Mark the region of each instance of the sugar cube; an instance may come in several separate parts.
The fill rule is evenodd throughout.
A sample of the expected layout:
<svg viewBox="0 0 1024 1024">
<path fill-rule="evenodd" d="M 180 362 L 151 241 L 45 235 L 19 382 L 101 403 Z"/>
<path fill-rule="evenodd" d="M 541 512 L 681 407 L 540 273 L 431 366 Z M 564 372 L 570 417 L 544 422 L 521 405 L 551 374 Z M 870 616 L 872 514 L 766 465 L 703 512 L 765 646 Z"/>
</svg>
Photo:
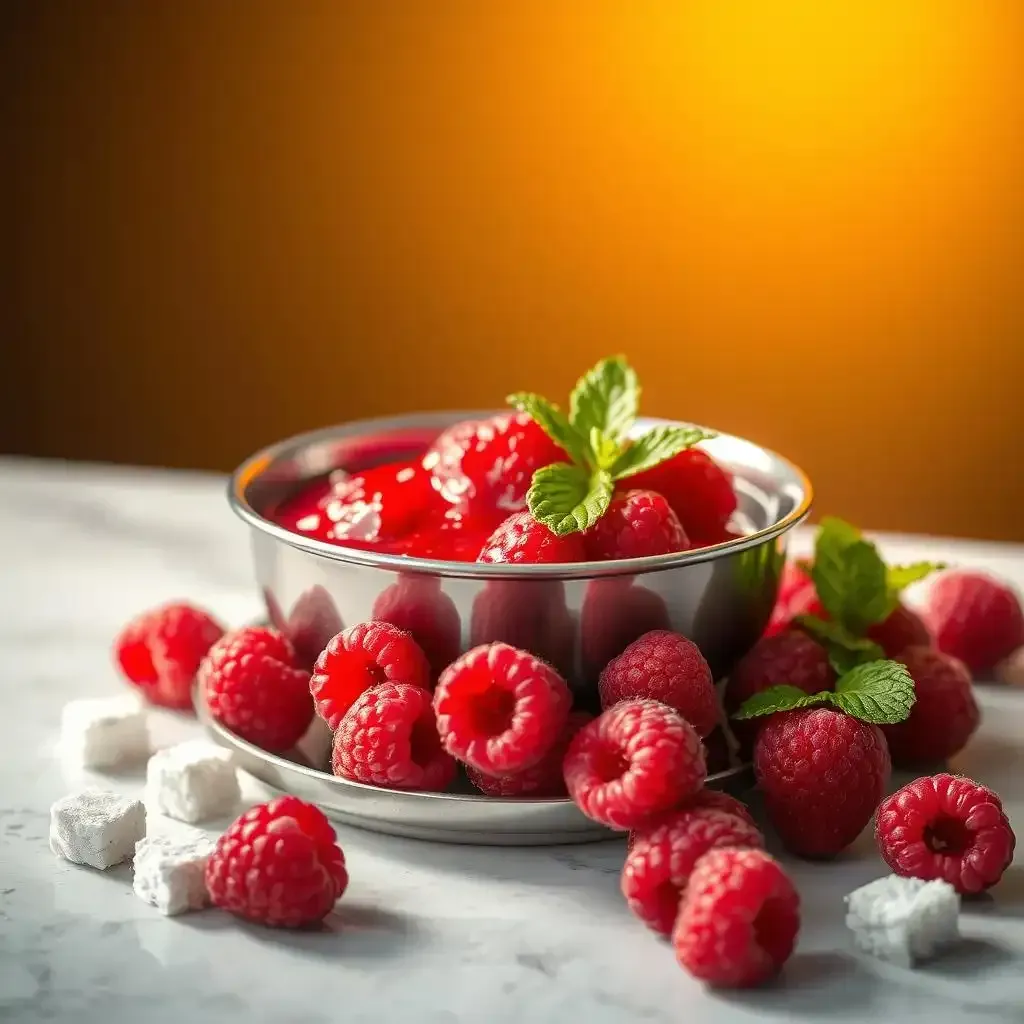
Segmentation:
<svg viewBox="0 0 1024 1024">
<path fill-rule="evenodd" d="M 846 925 L 852 932 L 856 948 L 874 957 L 908 968 L 933 956 L 959 939 L 958 917 L 960 904 L 959 897 L 952 885 L 942 880 L 927 881 L 892 875 L 875 880 L 846 896 Z"/>
<path fill-rule="evenodd" d="M 99 789 L 88 789 L 62 798 L 51 806 L 49 843 L 52 853 L 71 862 L 105 870 L 132 856 L 136 842 L 146 835 L 145 808 L 141 802 Z"/>
<path fill-rule="evenodd" d="M 60 750 L 86 768 L 111 768 L 123 763 L 141 760 L 149 754 L 150 746 L 145 715 L 141 701 L 134 694 L 107 698 L 72 700 L 62 710 Z"/>
<path fill-rule="evenodd" d="M 206 863 L 214 848 L 214 842 L 200 832 L 191 838 L 178 840 L 165 837 L 147 837 L 137 842 L 133 864 L 134 876 L 133 884 L 134 892 L 145 902 L 154 906 L 162 913 L 169 916 L 203 908 L 210 902 L 204 878 Z"/>
<path fill-rule="evenodd" d="M 148 761 L 146 799 L 152 808 L 168 816 L 190 823 L 202 821 L 231 811 L 240 799 L 240 788 L 230 752 L 204 740 L 191 740 L 155 753 Z"/>
</svg>

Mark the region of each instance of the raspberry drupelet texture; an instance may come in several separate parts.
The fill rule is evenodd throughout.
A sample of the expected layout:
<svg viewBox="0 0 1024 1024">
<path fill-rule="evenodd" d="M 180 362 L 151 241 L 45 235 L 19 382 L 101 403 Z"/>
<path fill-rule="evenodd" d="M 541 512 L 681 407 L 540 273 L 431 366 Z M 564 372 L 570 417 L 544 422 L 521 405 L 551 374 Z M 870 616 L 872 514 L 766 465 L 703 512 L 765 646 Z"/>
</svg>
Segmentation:
<svg viewBox="0 0 1024 1024">
<path fill-rule="evenodd" d="M 309 689 L 318 713 L 332 730 L 337 729 L 342 718 L 354 701 L 368 688 L 386 682 L 408 684 L 426 689 L 430 688 L 430 668 L 424 653 L 409 633 L 389 623 L 370 621 L 350 627 L 332 638 L 319 657 L 309 680 Z"/>
<path fill-rule="evenodd" d="M 319 809 L 289 794 L 249 809 L 221 836 L 206 866 L 206 883 L 213 904 L 236 915 L 272 927 L 295 928 L 315 925 L 324 919 L 349 883 L 344 858 L 330 823 Z"/>
<path fill-rule="evenodd" d="M 679 963 L 697 978 L 711 986 L 726 988 L 741 988 L 759 985 L 777 974 L 792 953 L 800 925 L 799 895 L 780 864 L 760 849 L 712 849 L 697 861 L 682 899 L 673 932 L 673 946 Z"/>
<path fill-rule="evenodd" d="M 451 597 L 443 591 L 439 578 L 403 573 L 396 582 L 382 592 L 374 602 L 371 619 L 386 622 L 408 633 L 426 656 L 433 681 L 458 656 L 460 647 L 460 619 L 458 611 Z"/>
<path fill-rule="evenodd" d="M 632 490 L 615 496 L 604 515 L 585 532 L 584 539 L 588 557 L 593 560 L 604 560 L 647 557 L 688 550 L 689 542 L 683 527 L 663 496 L 652 491 Z"/>
<path fill-rule="evenodd" d="M 638 837 L 668 821 L 681 811 L 694 810 L 716 810 L 739 818 L 759 831 L 758 827 L 747 805 L 733 796 L 722 791 L 703 788 L 685 801 L 678 807 L 646 820 L 643 824 L 631 831 L 627 843 L 627 852 L 632 849 Z"/>
<path fill-rule="evenodd" d="M 116 661 L 126 678 L 137 687 L 145 698 L 154 704 L 177 709 L 192 709 L 191 689 L 200 663 L 211 647 L 224 633 L 223 627 L 206 612 L 187 603 L 173 603 L 144 613 L 127 624 L 115 640 L 114 651 Z"/>
<path fill-rule="evenodd" d="M 719 847 L 762 848 L 763 840 L 758 829 L 738 816 L 709 807 L 692 807 L 662 817 L 656 825 L 636 831 L 622 871 L 621 888 L 630 910 L 652 930 L 670 936 L 679 910 L 680 900 L 698 859 L 711 849 Z"/>
<path fill-rule="evenodd" d="M 576 532 L 559 537 L 546 526 L 534 518 L 528 510 L 511 515 L 501 523 L 484 544 L 477 561 L 487 563 L 525 564 L 536 563 L 567 563 L 583 561 L 586 557 L 582 535 Z"/>
<path fill-rule="evenodd" d="M 879 728 L 827 707 L 814 707 L 772 715 L 760 730 L 754 752 L 754 767 L 768 817 L 787 849 L 806 858 L 833 857 L 852 843 L 868 824 L 885 791 L 890 771 L 890 759 L 885 739 Z"/>
<path fill-rule="evenodd" d="M 660 595 L 645 587 L 637 585 L 634 577 L 611 577 L 604 579 L 594 579 L 587 584 L 580 616 L 581 651 L 585 678 L 596 682 L 600 673 L 610 660 L 623 652 L 634 640 L 651 631 L 671 629 L 671 623 L 666 603 Z"/>
<path fill-rule="evenodd" d="M 936 763 L 951 757 L 964 747 L 980 723 L 980 712 L 975 699 L 971 678 L 963 663 L 931 647 L 911 647 L 904 650 L 897 659 L 907 667 L 914 682 L 915 701 L 908 718 L 899 724 L 883 726 L 893 763 L 900 767 Z"/>
<path fill-rule="evenodd" d="M 881 646 L 887 658 L 899 658 L 903 651 L 910 647 L 927 647 L 932 645 L 932 637 L 923 619 L 915 612 L 900 602 L 885 620 L 869 628 L 866 633 L 867 638 L 873 640 Z"/>
<path fill-rule="evenodd" d="M 674 708 L 690 723 L 702 738 L 710 734 L 719 721 L 720 714 L 710 669 L 696 644 L 681 635 L 668 631 L 653 631 L 638 638 L 606 666 L 600 677 L 599 690 L 602 708 L 606 709 L 625 699 L 646 698 L 657 700 Z"/>
<path fill-rule="evenodd" d="M 296 667 L 296 655 L 289 642 L 276 631 L 261 627 L 248 627 L 225 634 L 211 649 L 199 668 L 198 679 L 212 716 L 244 739 L 268 751 L 279 752 L 287 750 L 301 738 L 314 716 L 306 672 Z"/>
<path fill-rule="evenodd" d="M 360 695 L 342 718 L 334 738 L 332 764 L 334 774 L 363 783 L 390 788 L 424 791 L 443 791 L 456 775 L 456 763 L 443 749 L 438 734 L 430 692 L 420 687 L 402 683 L 387 683 L 370 688 Z"/>
<path fill-rule="evenodd" d="M 701 789 L 706 773 L 703 747 L 695 730 L 676 710 L 656 701 L 643 699 L 621 701 L 580 730 L 571 743 L 563 761 L 563 770 L 568 794 L 588 817 L 612 828 L 624 830 L 640 825 L 646 820 L 681 803 Z"/>
<path fill-rule="evenodd" d="M 940 879 L 952 885 L 962 894 L 973 894 L 986 890 L 998 882 L 1013 859 L 1015 836 L 997 794 L 970 779 L 944 773 L 914 780 L 883 801 L 877 811 L 875 837 L 881 856 L 896 874 L 926 880 Z"/>
<path fill-rule="evenodd" d="M 502 643 L 495 643 L 474 648 L 459 658 L 442 673 L 433 696 L 439 734 L 446 750 L 454 757 L 488 775 L 508 775 L 523 771 L 541 760 L 556 741 L 566 723 L 571 703 L 571 694 L 564 680 L 552 667 L 531 654 Z"/>
<path fill-rule="evenodd" d="M 530 797 L 534 799 L 563 797 L 567 794 L 562 768 L 564 756 L 572 739 L 581 728 L 593 719 L 586 712 L 571 712 L 561 733 L 552 746 L 539 762 L 517 774 L 505 776 L 488 775 L 471 766 L 467 766 L 466 773 L 471 783 L 484 794 L 494 797 L 505 798 Z"/>
</svg>

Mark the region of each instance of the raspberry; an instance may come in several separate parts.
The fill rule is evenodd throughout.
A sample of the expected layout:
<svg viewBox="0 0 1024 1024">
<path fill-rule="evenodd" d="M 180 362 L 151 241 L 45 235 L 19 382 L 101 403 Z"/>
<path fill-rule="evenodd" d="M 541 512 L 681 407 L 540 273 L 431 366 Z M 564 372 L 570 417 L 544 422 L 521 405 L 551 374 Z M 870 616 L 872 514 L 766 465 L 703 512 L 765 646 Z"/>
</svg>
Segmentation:
<svg viewBox="0 0 1024 1024">
<path fill-rule="evenodd" d="M 562 764 L 568 794 L 588 817 L 612 828 L 623 830 L 639 825 L 647 819 L 680 803 L 701 788 L 706 774 L 703 747 L 693 727 L 674 709 L 653 700 L 622 700 L 578 732 L 572 741 Z"/>
<path fill-rule="evenodd" d="M 344 624 L 331 596 L 322 585 L 317 584 L 302 593 L 293 607 L 284 627 L 278 627 L 290 641 L 296 653 L 297 664 L 304 669 L 311 671 L 319 655 L 331 638 L 344 629 Z"/>
<path fill-rule="evenodd" d="M 1012 861 L 1016 838 L 996 794 L 970 779 L 946 773 L 914 780 L 883 801 L 877 812 L 875 835 L 881 856 L 896 874 L 926 880 L 940 879 L 952 885 L 962 894 L 978 893 L 996 884 Z"/>
<path fill-rule="evenodd" d="M 436 688 L 434 702 L 440 736 L 446 750 L 453 756 L 487 774 L 504 775 L 520 772 L 538 763 L 552 746 L 564 727 L 571 703 L 571 694 L 563 678 L 551 667 L 530 654 L 500 642 L 473 648 L 443 671 Z"/>
<path fill-rule="evenodd" d="M 219 839 L 205 869 L 206 883 L 213 904 L 236 915 L 272 927 L 294 928 L 318 924 L 331 910 L 349 884 L 344 858 L 330 823 L 318 808 L 288 794 L 254 807 L 239 817 Z"/>
<path fill-rule="evenodd" d="M 930 592 L 925 616 L 939 650 L 962 660 L 971 671 L 977 674 L 989 671 L 1024 643 L 1024 613 L 1014 589 L 990 576 L 980 573 L 952 570 L 943 574 L 936 580 Z"/>
<path fill-rule="evenodd" d="M 461 626 L 459 613 L 451 597 L 442 590 L 441 582 L 438 578 L 413 574 L 400 574 L 396 583 L 382 591 L 375 601 L 372 610 L 371 619 L 388 623 L 410 634 L 425 655 L 430 668 L 431 679 L 436 679 L 447 665 L 459 656 Z"/>
<path fill-rule="evenodd" d="M 980 714 L 974 695 L 970 676 L 963 663 L 930 647 L 911 647 L 904 650 L 897 659 L 907 667 L 914 682 L 916 699 L 908 718 L 899 724 L 883 726 L 894 765 L 902 767 L 943 761 L 963 748 L 979 724 Z"/>
<path fill-rule="evenodd" d="M 737 509 L 737 501 L 730 475 L 705 452 L 696 448 L 690 448 L 648 470 L 636 475 L 629 480 L 632 487 L 656 492 L 664 496 L 688 535 L 707 538 L 716 536 Z"/>
<path fill-rule="evenodd" d="M 558 537 L 548 527 L 534 519 L 529 510 L 511 514 L 503 521 L 485 542 L 477 560 L 484 563 L 569 563 L 587 560 L 582 535 L 574 533 Z"/>
<path fill-rule="evenodd" d="M 599 674 L 610 661 L 625 650 L 634 640 L 651 631 L 671 629 L 671 623 L 665 602 L 661 596 L 646 588 L 635 584 L 634 577 L 612 577 L 592 580 L 587 586 L 580 615 L 580 627 L 583 668 L 586 680 L 596 681 Z"/>
<path fill-rule="evenodd" d="M 406 683 L 426 689 L 430 689 L 430 669 L 424 653 L 408 633 L 389 623 L 372 621 L 350 627 L 332 638 L 317 660 L 308 684 L 317 712 L 332 730 L 337 729 L 342 717 L 360 694 L 371 687 L 385 682 Z"/>
<path fill-rule="evenodd" d="M 738 988 L 755 986 L 773 977 L 792 954 L 800 924 L 799 895 L 780 864 L 760 849 L 712 849 L 700 859 L 692 873 L 678 912 L 672 940 L 678 962 L 697 978 L 715 987 Z"/>
<path fill-rule="evenodd" d="M 885 620 L 868 628 L 866 636 L 881 646 L 887 658 L 899 659 L 900 654 L 909 647 L 931 647 L 932 638 L 926 625 L 919 615 L 903 604 L 898 604 Z"/>
<path fill-rule="evenodd" d="M 606 512 L 584 535 L 588 557 L 593 560 L 606 560 L 654 556 L 685 550 L 690 546 L 687 536 L 678 519 L 663 496 L 655 492 L 634 489 L 614 497 Z"/>
<path fill-rule="evenodd" d="M 343 716 L 334 738 L 332 765 L 334 774 L 362 783 L 390 788 L 426 791 L 443 791 L 456 775 L 456 763 L 442 748 L 432 707 L 430 692 L 420 687 L 404 683 L 385 683 L 370 688 L 361 694 Z"/>
<path fill-rule="evenodd" d="M 621 889 L 631 911 L 654 931 L 670 936 L 680 905 L 680 899 L 698 859 L 710 849 L 718 847 L 763 847 L 762 836 L 755 826 L 734 815 L 707 807 L 685 809 L 659 819 L 655 826 L 638 830 L 626 858 L 621 877 Z"/>
<path fill-rule="evenodd" d="M 500 415 L 490 419 L 455 424 L 440 435 L 424 456 L 422 464 L 432 475 L 434 488 L 448 501 L 454 504 L 468 504 L 471 508 L 500 509 L 507 513 L 523 510 L 534 471 L 551 463 L 567 461 L 568 457 L 527 414 Z"/>
<path fill-rule="evenodd" d="M 702 809 L 719 811 L 739 818 L 755 828 L 759 828 L 748 807 L 741 801 L 729 794 L 722 791 L 704 788 L 689 798 L 679 807 L 648 819 L 636 829 L 630 832 L 627 844 L 627 852 L 633 848 L 636 839 L 669 820 L 682 811 Z"/>
<path fill-rule="evenodd" d="M 797 615 L 808 615 L 825 616 L 824 608 L 818 598 L 813 581 L 800 564 L 790 561 L 785 563 L 781 574 L 776 602 L 764 635 L 772 636 L 790 629 Z"/>
<path fill-rule="evenodd" d="M 470 646 L 501 642 L 532 653 L 554 667 L 566 678 L 573 673 L 575 624 L 566 604 L 565 587 L 560 580 L 488 580 L 473 602 L 470 631 Z"/>
<path fill-rule="evenodd" d="M 122 672 L 141 692 L 146 699 L 157 705 L 180 709 L 192 709 L 191 687 L 200 663 L 210 648 L 224 633 L 223 627 L 206 612 L 185 603 L 174 603 L 144 613 L 125 626 L 115 641 L 114 654 Z"/>
<path fill-rule="evenodd" d="M 583 712 L 571 712 L 556 742 L 538 763 L 518 774 L 505 776 L 494 776 L 485 774 L 469 765 L 466 770 L 467 777 L 475 787 L 488 796 L 506 798 L 529 797 L 533 799 L 565 797 L 566 790 L 562 767 L 565 752 L 576 733 L 591 720 L 591 716 Z"/>
<path fill-rule="evenodd" d="M 637 639 L 621 654 L 607 665 L 600 677 L 599 690 L 602 708 L 608 708 L 624 699 L 648 698 L 660 701 L 678 710 L 702 738 L 707 736 L 719 722 L 719 710 L 711 672 L 698 647 L 691 641 L 671 631 L 652 631 Z"/>
<path fill-rule="evenodd" d="M 773 714 L 760 730 L 754 752 L 754 767 L 768 817 L 787 849 L 806 858 L 826 858 L 837 854 L 850 845 L 867 825 L 886 790 L 891 762 L 881 729 L 825 706 Z"/>
<path fill-rule="evenodd" d="M 314 712 L 309 693 L 309 676 L 295 665 L 295 653 L 289 642 L 276 631 L 261 627 L 247 627 L 224 635 L 210 650 L 200 666 L 198 676 L 209 709 L 214 718 L 247 741 L 270 752 L 282 752 L 297 743 L 312 721 Z"/>
</svg>

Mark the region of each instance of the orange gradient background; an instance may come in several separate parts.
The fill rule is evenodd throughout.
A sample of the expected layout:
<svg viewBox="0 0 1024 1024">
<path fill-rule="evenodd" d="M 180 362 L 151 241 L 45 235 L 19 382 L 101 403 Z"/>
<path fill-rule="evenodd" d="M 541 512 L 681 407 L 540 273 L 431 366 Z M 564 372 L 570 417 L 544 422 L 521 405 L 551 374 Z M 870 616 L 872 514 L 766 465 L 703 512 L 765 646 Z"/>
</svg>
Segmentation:
<svg viewBox="0 0 1024 1024">
<path fill-rule="evenodd" d="M 578 372 L 604 354 L 627 352 L 642 374 L 645 412 L 707 423 L 777 448 L 805 467 L 818 486 L 818 508 L 871 527 L 1024 539 L 1024 481 L 1018 453 L 1024 422 L 1024 6 L 1021 2 L 713 3 L 264 2 L 71 0 L 5 4 L 3 46 L 10 294 L 2 311 L 5 401 L 0 417 L 5 449 L 46 455 L 228 469 L 261 443 L 328 422 L 405 410 L 498 404 L 509 389 L 533 389 L 563 399 Z"/>
</svg>

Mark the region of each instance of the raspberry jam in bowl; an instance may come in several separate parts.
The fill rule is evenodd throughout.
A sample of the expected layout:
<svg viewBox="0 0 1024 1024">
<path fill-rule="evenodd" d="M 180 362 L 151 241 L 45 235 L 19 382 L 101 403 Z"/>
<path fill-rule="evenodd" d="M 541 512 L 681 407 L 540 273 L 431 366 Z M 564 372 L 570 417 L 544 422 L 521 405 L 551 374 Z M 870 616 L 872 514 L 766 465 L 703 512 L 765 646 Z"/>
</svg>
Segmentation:
<svg viewBox="0 0 1024 1024">
<path fill-rule="evenodd" d="M 233 474 L 228 491 L 232 508 L 251 528 L 255 573 L 270 623 L 290 639 L 307 667 L 341 628 L 376 618 L 413 633 L 436 675 L 459 654 L 481 644 L 502 641 L 534 653 L 562 673 L 573 689 L 575 706 L 597 710 L 596 680 L 604 666 L 643 633 L 666 628 L 694 640 L 717 678 L 722 678 L 762 633 L 775 601 L 788 532 L 808 515 L 812 494 L 805 474 L 786 459 L 745 439 L 718 433 L 692 452 L 695 472 L 703 474 L 712 460 L 732 478 L 730 494 L 710 488 L 701 502 L 678 518 L 670 512 L 672 480 L 654 486 L 666 463 L 632 477 L 629 491 L 617 489 L 606 516 L 589 530 L 551 538 L 551 546 L 539 549 L 524 499 L 535 469 L 565 456 L 549 438 L 511 437 L 495 464 L 472 466 L 480 438 L 463 444 L 458 432 L 496 414 L 452 411 L 346 423 L 285 440 L 252 456 Z M 638 419 L 629 436 L 682 425 L 662 420 Z M 666 550 L 670 553 L 622 557 L 643 550 Z"/>
</svg>

